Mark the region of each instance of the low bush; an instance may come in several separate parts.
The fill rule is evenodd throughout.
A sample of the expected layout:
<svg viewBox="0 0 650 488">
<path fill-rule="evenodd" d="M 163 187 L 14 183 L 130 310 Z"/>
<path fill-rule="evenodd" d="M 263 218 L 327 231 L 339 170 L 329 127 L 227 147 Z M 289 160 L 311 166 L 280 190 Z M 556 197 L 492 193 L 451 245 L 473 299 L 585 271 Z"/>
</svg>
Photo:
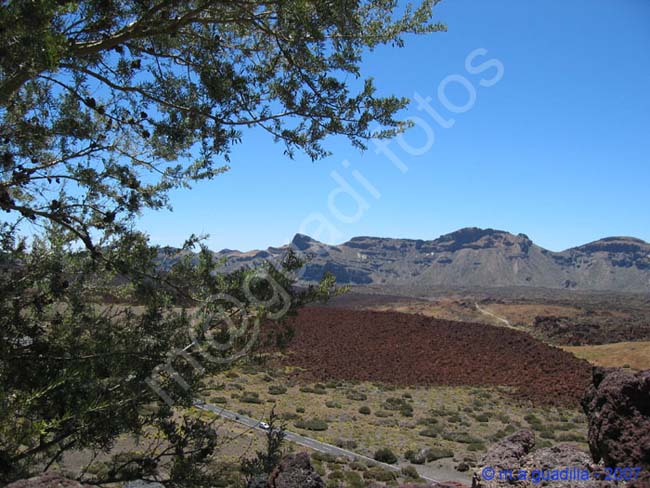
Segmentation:
<svg viewBox="0 0 650 488">
<path fill-rule="evenodd" d="M 328 429 L 328 425 L 327 422 L 321 419 L 315 419 L 303 420 L 299 420 L 294 423 L 296 427 L 301 429 L 313 431 L 324 431 Z"/>
<path fill-rule="evenodd" d="M 365 471 L 363 477 L 368 480 L 373 480 L 383 482 L 389 482 L 393 481 L 397 479 L 397 474 L 393 472 L 379 466 L 374 466 Z"/>
<path fill-rule="evenodd" d="M 366 484 L 361 476 L 357 473 L 353 471 L 347 471 L 345 474 L 345 486 L 349 488 L 365 488 Z"/>
<path fill-rule="evenodd" d="M 258 396 L 260 395 L 256 392 L 243 392 L 240 398 L 240 400 L 244 403 L 260 404 L 265 402 Z"/>
<path fill-rule="evenodd" d="M 419 432 L 420 437 L 421 436 L 434 438 L 438 436 L 442 432 L 442 428 L 439 426 L 430 426 Z"/>
<path fill-rule="evenodd" d="M 342 439 L 340 438 L 335 440 L 334 445 L 338 447 L 343 449 L 350 450 L 356 449 L 358 444 L 355 440 L 351 439 Z"/>
<path fill-rule="evenodd" d="M 485 446 L 482 442 L 474 442 L 469 444 L 467 448 L 469 452 L 470 451 L 475 452 L 480 452 L 485 451 L 486 447 Z"/>
<path fill-rule="evenodd" d="M 361 406 L 358 411 L 359 413 L 364 415 L 368 415 L 371 413 L 371 409 L 367 406 L 363 405 L 365 406 Z"/>
<path fill-rule="evenodd" d="M 585 438 L 582 434 L 571 432 L 562 432 L 556 436 L 557 441 L 564 442 L 579 442 L 583 443 L 587 442 Z"/>
<path fill-rule="evenodd" d="M 282 420 L 294 420 L 300 417 L 299 416 L 297 413 L 289 412 L 284 412 L 279 415 Z"/>
<path fill-rule="evenodd" d="M 446 458 L 450 458 L 454 456 L 454 454 L 452 450 L 445 448 L 436 447 L 434 448 L 427 449 L 426 456 L 427 462 L 435 461 L 436 460 Z"/>
<path fill-rule="evenodd" d="M 336 460 L 336 456 L 332 455 L 332 454 L 320 452 L 316 451 L 311 454 L 311 458 L 316 461 L 323 462 L 334 463 Z"/>
<path fill-rule="evenodd" d="M 423 418 L 418 420 L 417 423 L 420 425 L 431 426 L 439 423 L 437 418 L 430 417 L 428 418 Z"/>
<path fill-rule="evenodd" d="M 327 394 L 327 391 L 324 385 L 323 385 L 318 384 L 313 387 L 308 386 L 304 386 L 299 388 L 299 391 L 305 393 L 317 394 L 322 395 Z"/>
<path fill-rule="evenodd" d="M 269 394 L 274 395 L 279 395 L 284 394 L 287 392 L 287 388 L 285 386 L 279 385 L 269 385 L 268 390 Z"/>
<path fill-rule="evenodd" d="M 332 402 L 331 400 L 326 402 L 326 406 L 329 408 L 333 408 L 340 409 L 342 408 L 341 404 L 339 402 L 333 401 Z"/>
<path fill-rule="evenodd" d="M 374 459 L 377 461 L 389 464 L 393 464 L 397 462 L 398 458 L 389 448 L 382 448 L 377 450 L 374 454 Z"/>
<path fill-rule="evenodd" d="M 357 401 L 363 401 L 367 400 L 367 396 L 363 393 L 354 391 L 350 391 L 346 394 L 346 398 L 350 400 Z"/>
<path fill-rule="evenodd" d="M 357 461 L 353 461 L 355 462 L 350 463 L 349 467 L 354 470 L 357 471 L 367 471 L 368 469 L 368 465 L 367 467 L 364 463 Z"/>
<path fill-rule="evenodd" d="M 416 467 L 410 466 L 406 466 L 401 469 L 401 473 L 405 478 L 413 480 L 416 480 L 420 478 L 419 474 L 415 468 Z"/>
</svg>

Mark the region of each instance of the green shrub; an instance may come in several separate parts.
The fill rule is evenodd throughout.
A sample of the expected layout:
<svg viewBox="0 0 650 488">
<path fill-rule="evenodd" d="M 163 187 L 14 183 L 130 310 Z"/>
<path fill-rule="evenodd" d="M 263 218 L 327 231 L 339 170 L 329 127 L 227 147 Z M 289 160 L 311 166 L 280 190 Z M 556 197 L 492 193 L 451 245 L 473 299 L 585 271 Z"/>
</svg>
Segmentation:
<svg viewBox="0 0 650 488">
<path fill-rule="evenodd" d="M 327 394 L 327 391 L 323 385 L 317 385 L 312 388 L 311 386 L 302 386 L 300 387 L 300 391 L 304 393 L 313 393 L 317 395 L 323 395 Z"/>
<path fill-rule="evenodd" d="M 384 418 L 392 416 L 393 415 L 389 412 L 383 410 L 379 410 L 375 412 L 375 416 L 382 418 Z"/>
<path fill-rule="evenodd" d="M 334 463 L 336 460 L 336 456 L 332 455 L 332 454 L 316 451 L 311 454 L 311 458 L 316 461 L 323 462 Z"/>
<path fill-rule="evenodd" d="M 279 395 L 284 394 L 287 392 L 287 388 L 285 386 L 279 385 L 269 385 L 268 390 L 269 394 L 274 395 Z"/>
<path fill-rule="evenodd" d="M 553 430 L 545 428 L 539 434 L 541 438 L 548 439 L 555 439 L 555 434 Z"/>
<path fill-rule="evenodd" d="M 468 451 L 477 452 L 481 452 L 486 450 L 485 445 L 481 442 L 472 442 L 474 443 L 470 443 L 467 447 Z"/>
<path fill-rule="evenodd" d="M 315 419 L 303 420 L 299 420 L 294 423 L 296 427 L 301 429 L 315 431 L 324 431 L 328 429 L 328 425 L 327 422 L 321 419 Z"/>
<path fill-rule="evenodd" d="M 530 424 L 532 425 L 535 424 L 541 424 L 541 419 L 535 415 L 533 414 L 528 414 L 524 416 L 524 420 Z"/>
<path fill-rule="evenodd" d="M 329 408 L 335 408 L 340 409 L 342 408 L 341 404 L 335 401 L 331 401 L 331 400 L 326 402 L 326 406 Z"/>
<path fill-rule="evenodd" d="M 427 450 L 426 458 L 428 462 L 434 461 L 445 458 L 450 458 L 454 456 L 453 451 L 447 448 L 443 448 L 435 447 L 436 448 L 431 448 Z"/>
<path fill-rule="evenodd" d="M 334 469 L 336 470 L 331 471 L 328 477 L 328 479 L 333 480 L 343 480 L 344 476 L 343 472 L 339 469 Z"/>
<path fill-rule="evenodd" d="M 299 416 L 297 413 L 289 412 L 284 412 L 279 414 L 280 418 L 284 420 L 294 420 L 300 417 Z"/>
<path fill-rule="evenodd" d="M 296 412 L 299 413 L 305 413 L 305 408 L 303 407 L 296 407 Z"/>
<path fill-rule="evenodd" d="M 359 408 L 359 413 L 364 415 L 368 415 L 371 413 L 371 409 L 368 406 L 364 405 Z"/>
<path fill-rule="evenodd" d="M 374 459 L 377 461 L 389 464 L 393 464 L 397 462 L 398 458 L 389 448 L 382 448 L 377 450 L 374 454 Z"/>
<path fill-rule="evenodd" d="M 576 433 L 572 432 L 562 432 L 556 436 L 557 441 L 564 442 L 580 442 L 585 443 L 586 441 L 585 437 L 581 434 Z"/>
<path fill-rule="evenodd" d="M 432 426 L 439 423 L 437 418 L 430 417 L 428 418 L 423 418 L 418 420 L 417 422 L 419 425 Z"/>
<path fill-rule="evenodd" d="M 339 438 L 335 440 L 334 445 L 338 447 L 343 449 L 350 450 L 356 449 L 358 444 L 355 440 L 351 439 L 343 439 Z"/>
<path fill-rule="evenodd" d="M 351 470 L 352 469 L 356 471 L 367 471 L 368 467 L 363 463 L 358 461 L 353 461 L 349 466 Z"/>
<path fill-rule="evenodd" d="M 354 391 L 350 391 L 346 394 L 346 398 L 350 400 L 357 401 L 366 401 L 368 396 L 363 393 Z"/>
<path fill-rule="evenodd" d="M 419 474 L 415 468 L 416 467 L 410 466 L 406 466 L 401 469 L 401 475 L 408 479 L 416 480 L 420 478 Z"/>
<path fill-rule="evenodd" d="M 346 480 L 345 486 L 349 488 L 364 488 L 366 485 L 361 476 L 357 473 L 353 471 L 347 471 L 345 474 L 345 482 Z"/>
<path fill-rule="evenodd" d="M 419 432 L 420 437 L 421 436 L 434 438 L 438 436 L 442 431 L 442 428 L 439 426 L 430 426 Z"/>
<path fill-rule="evenodd" d="M 490 418 L 489 414 L 483 413 L 482 414 L 476 415 L 474 417 L 478 422 L 485 423 L 489 422 Z"/>
<path fill-rule="evenodd" d="M 213 402 L 217 404 L 225 404 L 227 403 L 227 399 L 223 396 L 213 397 L 212 402 Z"/>
<path fill-rule="evenodd" d="M 374 466 L 365 471 L 363 475 L 365 479 L 374 480 L 384 482 L 389 482 L 393 481 L 397 479 L 397 474 L 380 466 Z"/>
<path fill-rule="evenodd" d="M 259 394 L 256 392 L 243 392 L 240 399 L 242 402 L 247 403 L 260 404 L 265 402 L 263 400 L 259 398 Z"/>
</svg>

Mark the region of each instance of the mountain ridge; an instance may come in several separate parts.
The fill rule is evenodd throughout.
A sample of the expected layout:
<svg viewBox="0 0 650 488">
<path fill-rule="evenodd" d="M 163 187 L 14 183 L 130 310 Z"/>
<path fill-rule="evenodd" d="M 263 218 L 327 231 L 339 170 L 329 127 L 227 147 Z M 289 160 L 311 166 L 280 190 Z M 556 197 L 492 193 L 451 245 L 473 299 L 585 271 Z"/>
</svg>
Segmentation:
<svg viewBox="0 0 650 488">
<path fill-rule="evenodd" d="M 444 287 L 454 288 L 531 287 L 603 291 L 650 292 L 650 243 L 634 237 L 622 236 L 606 237 L 558 252 L 548 250 L 536 244 L 526 235 L 488 228 L 468 227 L 438 237 L 432 240 L 363 236 L 354 237 L 339 245 L 331 245 L 320 242 L 305 234 L 296 234 L 290 243 L 283 246 L 245 252 L 221 249 L 216 255 L 227 258 L 226 271 L 253 264 L 259 260 L 280 258 L 291 248 L 309 259 L 301 274 L 301 282 L 306 283 L 318 281 L 324 272 L 331 272 L 341 284 L 386 286 L 407 286 L 419 290 Z"/>
</svg>

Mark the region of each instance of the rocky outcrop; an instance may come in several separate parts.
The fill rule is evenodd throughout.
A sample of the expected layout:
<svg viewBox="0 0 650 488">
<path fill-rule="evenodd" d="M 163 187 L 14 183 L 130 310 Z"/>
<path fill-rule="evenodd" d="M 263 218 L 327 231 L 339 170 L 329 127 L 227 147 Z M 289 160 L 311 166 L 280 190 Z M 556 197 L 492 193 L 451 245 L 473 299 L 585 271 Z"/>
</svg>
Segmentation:
<svg viewBox="0 0 650 488">
<path fill-rule="evenodd" d="M 91 488 L 90 486 L 82 484 L 76 481 L 65 478 L 58 474 L 48 473 L 40 476 L 24 480 L 20 480 L 10 484 L 5 488 Z"/>
<path fill-rule="evenodd" d="M 641 467 L 645 485 L 640 480 L 635 486 L 650 486 L 650 370 L 635 372 L 622 368 L 593 368 L 593 384 L 587 392 L 583 401 L 583 408 L 589 420 L 588 442 L 592 456 L 595 461 L 602 461 L 605 466 L 618 467 Z"/>
<path fill-rule="evenodd" d="M 297 454 L 284 457 L 279 465 L 269 478 L 267 486 L 270 488 L 324 488 L 325 484 L 311 464 L 308 453 L 302 452 Z"/>
<path fill-rule="evenodd" d="M 534 433 L 525 429 L 515 433 L 492 446 L 482 458 L 472 480 L 472 488 L 503 488 L 539 486 L 545 478 L 549 480 L 547 484 L 556 488 L 606 488 L 616 486 L 608 482 L 597 481 L 601 467 L 592 463 L 588 454 L 569 444 L 564 444 L 532 451 L 535 445 Z"/>
</svg>

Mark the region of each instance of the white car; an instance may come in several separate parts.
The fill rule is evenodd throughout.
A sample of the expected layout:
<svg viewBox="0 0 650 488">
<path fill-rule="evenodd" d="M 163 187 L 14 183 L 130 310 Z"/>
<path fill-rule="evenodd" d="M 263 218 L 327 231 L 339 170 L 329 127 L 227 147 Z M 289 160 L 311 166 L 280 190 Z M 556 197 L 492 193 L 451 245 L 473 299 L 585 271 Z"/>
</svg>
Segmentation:
<svg viewBox="0 0 650 488">
<path fill-rule="evenodd" d="M 268 423 L 264 422 L 260 422 L 258 426 L 264 430 L 268 430 L 270 429 L 270 425 Z"/>
</svg>

